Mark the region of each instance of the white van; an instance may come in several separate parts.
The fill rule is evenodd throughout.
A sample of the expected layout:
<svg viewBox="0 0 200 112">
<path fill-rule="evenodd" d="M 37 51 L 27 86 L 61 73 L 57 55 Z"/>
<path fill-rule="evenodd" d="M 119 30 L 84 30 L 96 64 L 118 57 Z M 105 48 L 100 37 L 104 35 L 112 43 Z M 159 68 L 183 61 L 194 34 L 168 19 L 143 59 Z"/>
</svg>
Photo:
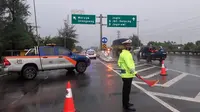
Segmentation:
<svg viewBox="0 0 200 112">
<path fill-rule="evenodd" d="M 90 49 L 86 51 L 86 56 L 87 56 L 91 59 L 96 59 L 97 54 L 96 56 L 96 51 L 92 49 Z"/>
</svg>

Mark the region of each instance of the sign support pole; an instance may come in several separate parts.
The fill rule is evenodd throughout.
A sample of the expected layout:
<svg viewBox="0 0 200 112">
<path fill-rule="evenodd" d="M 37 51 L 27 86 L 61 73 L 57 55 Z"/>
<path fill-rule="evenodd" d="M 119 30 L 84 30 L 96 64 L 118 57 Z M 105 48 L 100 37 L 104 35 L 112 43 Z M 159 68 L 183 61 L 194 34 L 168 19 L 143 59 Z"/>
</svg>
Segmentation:
<svg viewBox="0 0 200 112">
<path fill-rule="evenodd" d="M 100 19 L 99 23 L 100 25 L 100 46 L 99 47 L 101 51 L 102 49 L 102 43 L 103 29 L 103 25 L 106 25 L 104 24 L 103 23 L 102 19 L 107 17 L 104 17 L 101 13 L 100 16 L 96 17 Z M 97 22 L 97 24 L 98 24 L 98 23 Z"/>
<path fill-rule="evenodd" d="M 99 17 L 100 19 L 100 50 L 102 50 L 102 36 L 103 30 L 102 32 L 103 27 L 102 29 L 103 26 L 102 21 L 103 17 L 101 13 Z"/>
</svg>

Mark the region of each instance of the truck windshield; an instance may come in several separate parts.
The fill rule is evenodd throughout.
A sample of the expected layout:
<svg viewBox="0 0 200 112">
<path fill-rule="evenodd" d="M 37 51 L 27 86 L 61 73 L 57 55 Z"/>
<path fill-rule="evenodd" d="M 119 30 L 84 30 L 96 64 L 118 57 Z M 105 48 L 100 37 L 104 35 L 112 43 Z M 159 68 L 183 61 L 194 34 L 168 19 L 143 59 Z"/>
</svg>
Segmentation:
<svg viewBox="0 0 200 112">
<path fill-rule="evenodd" d="M 26 52 L 25 56 L 35 56 L 36 54 L 35 55 L 35 50 L 36 49 L 33 48 L 29 49 L 27 53 Z"/>
<path fill-rule="evenodd" d="M 87 54 L 91 55 L 95 54 L 95 51 L 91 50 L 90 50 L 86 52 L 88 53 Z"/>
</svg>

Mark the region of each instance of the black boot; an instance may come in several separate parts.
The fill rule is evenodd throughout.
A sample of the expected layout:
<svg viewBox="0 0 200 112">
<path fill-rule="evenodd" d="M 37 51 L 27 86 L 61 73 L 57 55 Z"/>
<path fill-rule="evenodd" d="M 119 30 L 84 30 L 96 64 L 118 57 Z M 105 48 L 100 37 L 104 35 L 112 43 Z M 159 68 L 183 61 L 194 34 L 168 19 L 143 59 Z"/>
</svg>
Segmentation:
<svg viewBox="0 0 200 112">
<path fill-rule="evenodd" d="M 134 104 L 130 103 L 128 104 L 129 108 L 130 106 L 134 106 Z"/>
<path fill-rule="evenodd" d="M 135 108 L 127 107 L 122 107 L 126 110 L 131 111 L 136 111 L 136 109 Z"/>
</svg>

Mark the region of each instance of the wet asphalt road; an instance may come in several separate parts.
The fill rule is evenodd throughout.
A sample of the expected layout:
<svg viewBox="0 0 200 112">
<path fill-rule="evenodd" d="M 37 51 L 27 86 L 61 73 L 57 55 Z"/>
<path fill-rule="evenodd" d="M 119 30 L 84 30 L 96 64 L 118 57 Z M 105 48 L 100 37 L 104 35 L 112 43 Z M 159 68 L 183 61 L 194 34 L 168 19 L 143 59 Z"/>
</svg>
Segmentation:
<svg viewBox="0 0 200 112">
<path fill-rule="evenodd" d="M 0 112 L 62 112 L 66 92 L 65 88 L 67 81 L 70 81 L 72 85 L 72 90 L 75 106 L 78 112 L 124 112 L 122 108 L 121 99 L 121 95 L 122 82 L 120 77 L 117 73 L 107 67 L 113 68 L 117 68 L 117 63 L 108 63 L 102 62 L 98 60 L 93 60 L 91 65 L 84 74 L 70 73 L 65 70 L 61 70 L 44 72 L 40 73 L 36 79 L 32 81 L 26 81 L 19 79 L 17 75 L 4 76 L 0 78 Z M 149 87 L 141 81 L 135 78 L 133 82 L 132 90 L 131 92 L 130 101 L 135 104 L 135 108 L 137 109 L 137 112 L 168 112 L 172 111 L 177 112 L 200 112 L 200 97 L 197 95 L 200 91 L 200 87 L 198 86 L 200 83 L 200 77 L 196 76 L 200 69 L 196 69 L 195 74 L 192 72 L 186 72 L 191 74 L 186 74 L 182 67 L 177 71 L 178 66 L 173 64 L 179 60 L 184 60 L 184 58 L 180 57 L 181 58 L 173 57 L 177 59 L 173 61 L 168 58 L 166 61 L 167 68 L 171 70 L 167 70 L 168 76 L 162 78 L 159 74 L 160 69 L 158 64 L 155 63 L 150 65 L 142 61 L 137 64 L 136 70 L 138 70 L 140 75 L 148 79 L 158 79 L 161 81 L 155 87 L 151 88 Z M 181 61 L 181 66 L 185 66 L 182 64 L 188 62 Z M 194 61 L 190 64 L 195 66 Z M 190 67 L 191 71 L 194 67 Z M 175 67 L 171 66 L 174 65 Z"/>
</svg>

